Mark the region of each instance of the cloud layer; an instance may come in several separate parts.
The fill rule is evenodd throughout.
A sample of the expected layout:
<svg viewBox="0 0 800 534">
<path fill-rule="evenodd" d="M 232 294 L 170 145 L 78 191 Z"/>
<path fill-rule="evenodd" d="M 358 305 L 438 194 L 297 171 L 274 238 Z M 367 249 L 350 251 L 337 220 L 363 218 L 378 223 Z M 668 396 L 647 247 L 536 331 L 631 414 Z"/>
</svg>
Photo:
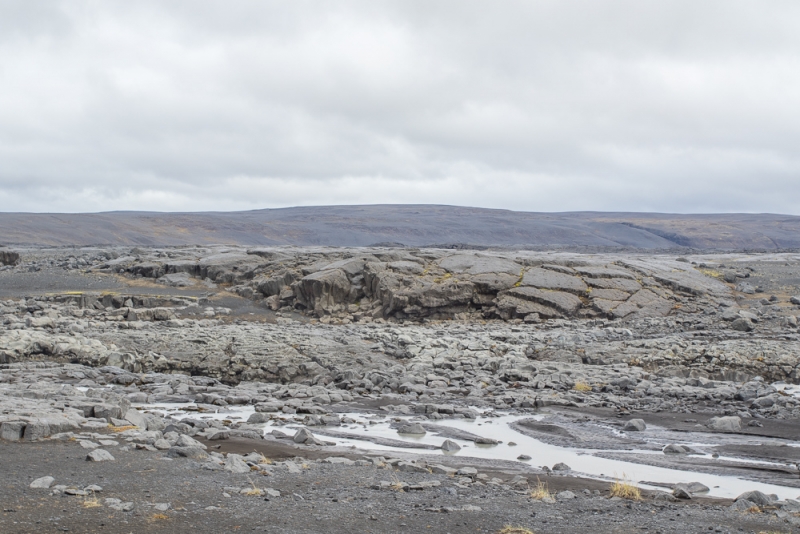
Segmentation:
<svg viewBox="0 0 800 534">
<path fill-rule="evenodd" d="M 800 34 L 796 28 L 800 7 L 796 2 L 688 2 L 509 1 L 499 2 L 446 1 L 272 2 L 263 0 L 162 2 L 9 0 L 0 4 L 0 211 L 228 210 L 299 205 L 378 203 L 439 203 L 540 211 L 595 210 L 686 212 L 774 212 L 800 214 Z"/>
</svg>

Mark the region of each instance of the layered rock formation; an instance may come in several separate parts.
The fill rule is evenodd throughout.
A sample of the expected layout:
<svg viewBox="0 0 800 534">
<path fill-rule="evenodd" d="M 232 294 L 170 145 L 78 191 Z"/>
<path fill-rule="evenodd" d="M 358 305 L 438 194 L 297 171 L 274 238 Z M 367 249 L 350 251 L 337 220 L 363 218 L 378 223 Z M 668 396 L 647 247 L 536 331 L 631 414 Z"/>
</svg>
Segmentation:
<svg viewBox="0 0 800 534">
<path fill-rule="evenodd" d="M 522 319 L 529 322 L 555 318 L 622 318 L 663 317 L 682 306 L 714 305 L 732 298 L 731 288 L 723 282 L 703 274 L 690 264 L 665 258 L 631 259 L 625 257 L 564 255 L 452 253 L 447 251 L 371 249 L 345 251 L 260 249 L 240 250 L 174 249 L 167 253 L 121 257 L 98 266 L 101 271 L 120 271 L 173 284 L 176 279 L 169 276 L 183 273 L 192 277 L 230 286 L 231 291 L 255 300 L 262 300 L 274 310 L 289 307 L 317 316 L 348 314 L 354 317 L 451 318 L 464 313 L 476 318 Z"/>
</svg>

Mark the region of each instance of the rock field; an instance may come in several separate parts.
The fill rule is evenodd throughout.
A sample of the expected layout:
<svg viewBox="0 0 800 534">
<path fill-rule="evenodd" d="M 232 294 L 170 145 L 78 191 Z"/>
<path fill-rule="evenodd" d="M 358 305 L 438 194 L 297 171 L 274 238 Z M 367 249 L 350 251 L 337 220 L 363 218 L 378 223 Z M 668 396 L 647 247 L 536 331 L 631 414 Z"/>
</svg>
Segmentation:
<svg viewBox="0 0 800 534">
<path fill-rule="evenodd" d="M 126 532 L 140 528 L 169 532 L 197 531 L 198 525 L 275 532 L 318 532 L 323 520 L 332 532 L 403 532 L 472 530 L 495 533 L 511 523 L 539 532 L 628 532 L 632 529 L 656 532 L 791 532 L 800 527 L 800 496 L 800 397 L 790 393 L 800 379 L 800 254 L 655 255 L 377 248 L 202 247 L 0 248 L 0 454 L 4 479 L 1 532 L 81 531 Z M 748 493 L 735 500 L 703 496 L 715 488 L 643 480 L 641 501 L 609 496 L 612 478 L 571 470 L 567 464 L 537 465 L 536 450 L 520 451 L 519 461 L 470 456 L 471 447 L 508 447 L 498 436 L 454 429 L 449 421 L 486 421 L 507 415 L 520 416 L 509 428 L 541 443 L 643 466 L 727 477 L 785 488 L 788 494 Z M 355 412 L 391 426 L 396 437 L 359 435 Z M 156 490 L 133 473 L 163 467 L 169 474 Z M 275 522 L 256 520 L 259 509 L 275 515 Z M 198 479 L 189 494 L 180 489 L 191 475 Z M 437 436 L 436 442 L 410 440 L 407 436 Z M 342 440 L 359 440 L 359 449 L 339 444 Z M 102 483 L 98 475 L 126 482 Z M 124 474 L 105 466 L 125 465 Z"/>
</svg>

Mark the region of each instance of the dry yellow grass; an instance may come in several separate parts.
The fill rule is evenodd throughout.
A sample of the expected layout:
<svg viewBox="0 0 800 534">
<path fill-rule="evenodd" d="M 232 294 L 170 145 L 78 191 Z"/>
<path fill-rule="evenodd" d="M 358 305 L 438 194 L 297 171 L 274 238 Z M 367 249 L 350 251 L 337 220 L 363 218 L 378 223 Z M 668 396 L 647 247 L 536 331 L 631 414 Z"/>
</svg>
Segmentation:
<svg viewBox="0 0 800 534">
<path fill-rule="evenodd" d="M 398 491 L 403 491 L 404 489 L 404 485 L 399 479 L 396 475 L 391 475 L 392 483 L 389 487 L 391 490 Z"/>
<path fill-rule="evenodd" d="M 247 490 L 242 492 L 243 495 L 250 496 L 260 496 L 264 493 L 261 489 L 257 488 L 254 482 L 248 477 L 248 481 L 250 482 L 251 486 L 251 488 Z"/>
<path fill-rule="evenodd" d="M 573 389 L 576 391 L 581 392 L 590 392 L 592 391 L 592 387 L 586 383 L 584 382 L 578 382 L 574 385 Z"/>
<path fill-rule="evenodd" d="M 715 278 L 720 278 L 722 277 L 722 273 L 716 270 L 700 268 L 696 268 L 698 271 L 707 276 Z"/>
<path fill-rule="evenodd" d="M 536 534 L 532 530 L 522 527 L 506 526 L 496 534 Z"/>
<path fill-rule="evenodd" d="M 112 426 L 110 425 L 109 427 L 112 432 L 116 432 L 119 433 L 124 432 L 128 430 L 134 430 L 138 428 L 138 427 L 134 425 L 120 426 Z"/>
<path fill-rule="evenodd" d="M 264 465 L 272 465 L 273 461 L 262 454 L 260 454 L 260 459 L 259 457 L 258 463 Z"/>
<path fill-rule="evenodd" d="M 451 279 L 453 275 L 450 273 L 446 273 L 442 276 L 434 279 L 434 283 L 435 283 L 439 284 Z M 454 280 L 452 281 L 457 281 L 455 280 Z"/>
<path fill-rule="evenodd" d="M 87 508 L 91 508 L 102 507 L 102 505 L 96 497 L 93 497 L 89 499 L 85 499 L 82 504 L 82 507 Z"/>
<path fill-rule="evenodd" d="M 618 497 L 636 501 L 641 500 L 641 491 L 636 485 L 626 479 L 624 472 L 622 479 L 616 479 L 610 488 L 611 496 L 614 497 Z"/>
<path fill-rule="evenodd" d="M 530 498 L 537 500 L 541 500 L 545 498 L 552 498 L 552 494 L 549 490 L 547 484 L 541 481 L 537 478 L 537 483 L 536 487 L 532 490 L 530 494 Z"/>
<path fill-rule="evenodd" d="M 149 521 L 153 521 L 151 522 L 158 521 L 168 520 L 170 519 L 168 515 L 161 513 L 155 513 L 150 516 Z"/>
</svg>

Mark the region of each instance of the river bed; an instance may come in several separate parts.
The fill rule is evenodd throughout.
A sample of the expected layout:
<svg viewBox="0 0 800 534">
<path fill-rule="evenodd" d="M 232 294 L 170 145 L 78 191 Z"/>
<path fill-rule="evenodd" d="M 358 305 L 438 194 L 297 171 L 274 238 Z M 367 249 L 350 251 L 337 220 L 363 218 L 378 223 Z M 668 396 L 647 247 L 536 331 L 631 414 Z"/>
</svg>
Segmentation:
<svg viewBox="0 0 800 534">
<path fill-rule="evenodd" d="M 539 419 L 544 416 L 491 414 L 480 415 L 477 419 L 447 419 L 431 421 L 437 425 L 467 432 L 499 441 L 498 445 L 477 445 L 471 441 L 449 438 L 462 448 L 455 454 L 461 457 L 520 462 L 534 467 L 551 466 L 565 462 L 571 469 L 570 475 L 606 480 L 622 479 L 635 482 L 645 489 L 663 489 L 642 482 L 669 484 L 699 482 L 710 488 L 709 497 L 734 498 L 745 491 L 758 490 L 768 494 L 775 494 L 781 499 L 798 497 L 800 489 L 726 476 L 653 466 L 596 456 L 597 453 L 610 452 L 628 454 L 664 454 L 659 451 L 647 450 L 609 451 L 562 447 L 544 443 L 515 430 L 511 425 L 523 419 Z M 412 420 L 412 416 L 389 416 L 361 413 L 339 413 L 348 423 L 335 427 L 308 427 L 315 437 L 342 447 L 355 447 L 362 450 L 388 453 L 453 454 L 437 450 L 422 450 L 378 444 L 365 440 L 370 437 L 397 440 L 412 444 L 421 444 L 440 447 L 445 438 L 432 431 L 420 436 L 399 434 L 390 425 L 399 421 Z M 135 405 L 139 409 L 177 416 L 182 413 L 189 417 L 220 420 L 245 421 L 255 411 L 252 406 L 224 407 L 215 412 L 197 412 L 193 403 L 181 404 L 157 404 Z M 261 425 L 264 434 L 276 429 L 289 433 L 303 426 L 294 416 L 288 415 Z M 346 438 L 327 435 L 326 428 L 360 437 L 365 439 Z M 690 440 L 678 443 L 701 448 L 704 443 Z M 717 459 L 736 462 L 743 460 L 724 456 Z M 532 460 L 518 460 L 519 455 L 529 455 Z M 800 446 L 798 442 L 785 441 L 788 446 Z M 748 460 L 747 462 L 769 465 L 781 465 Z"/>
</svg>

